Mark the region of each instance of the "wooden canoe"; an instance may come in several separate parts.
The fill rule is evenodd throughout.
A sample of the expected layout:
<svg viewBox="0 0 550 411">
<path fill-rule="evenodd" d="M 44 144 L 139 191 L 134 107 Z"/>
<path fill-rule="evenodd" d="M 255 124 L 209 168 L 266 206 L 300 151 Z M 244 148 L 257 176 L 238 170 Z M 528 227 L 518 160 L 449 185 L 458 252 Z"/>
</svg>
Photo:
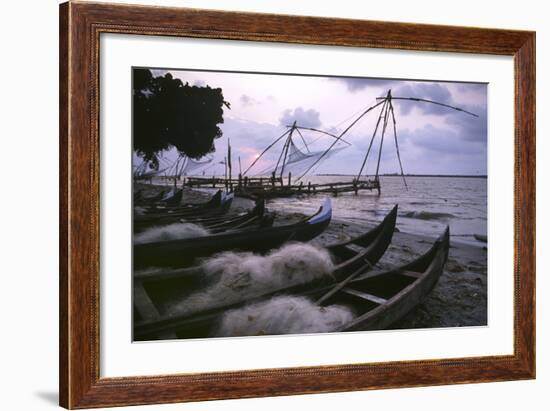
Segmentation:
<svg viewBox="0 0 550 411">
<path fill-rule="evenodd" d="M 217 205 L 211 204 L 207 206 L 192 208 L 185 207 L 171 208 L 159 208 L 155 209 L 155 213 L 150 212 L 139 215 L 135 215 L 133 220 L 134 232 L 138 232 L 150 227 L 184 221 L 191 222 L 213 218 L 222 218 L 230 209 L 234 196 L 231 192 L 230 194 L 222 194 L 220 201 Z"/>
<path fill-rule="evenodd" d="M 141 190 L 139 193 L 139 195 L 134 197 L 134 206 L 141 206 L 146 207 L 151 206 L 159 202 L 165 196 L 168 191 L 169 190 L 163 189 L 161 191 L 156 194 L 155 195 L 146 197 Z"/>
<path fill-rule="evenodd" d="M 265 228 L 250 232 L 246 231 L 235 231 L 214 235 L 188 239 L 175 240 L 135 245 L 133 251 L 134 269 L 149 267 L 180 267 L 190 264 L 197 258 L 204 257 L 223 251 L 248 251 L 263 252 L 279 246 L 287 241 L 307 241 L 322 233 L 329 224 L 332 216 L 331 200 L 327 198 L 316 214 L 297 223 L 283 226 Z"/>
<path fill-rule="evenodd" d="M 343 305 L 350 308 L 356 316 L 353 321 L 334 331 L 378 330 L 386 329 L 416 307 L 433 290 L 441 275 L 448 257 L 450 236 L 448 227 L 425 254 L 407 264 L 389 271 L 381 272 L 371 272 L 351 281 L 343 287 L 335 288 L 322 296 L 318 302 L 323 306 L 334 304 Z"/>
<path fill-rule="evenodd" d="M 243 299 L 223 302 L 209 306 L 207 310 L 177 317 L 162 318 L 164 300 L 182 300 L 188 295 L 206 286 L 201 267 L 159 272 L 135 273 L 134 278 L 134 286 L 140 291 L 134 295 L 141 296 L 134 300 L 136 325 L 135 330 L 135 339 L 157 339 L 176 332 L 179 338 L 194 338 L 209 336 L 201 334 L 210 328 L 224 311 L 240 307 L 258 299 L 263 299 L 281 293 L 302 293 L 312 289 L 325 290 L 328 284 L 341 281 L 352 275 L 358 275 L 372 268 L 384 254 L 392 240 L 397 213 L 396 205 L 380 224 L 366 233 L 346 241 L 333 244 L 325 247 L 331 254 L 335 263 L 334 271 L 327 278 L 304 284 L 287 286 L 262 292 L 251 299 Z M 152 307 L 160 314 L 151 319 L 147 312 Z"/>
<path fill-rule="evenodd" d="M 191 215 L 202 212 L 217 209 L 221 207 L 229 201 L 229 202 L 233 199 L 233 195 L 223 192 L 220 190 L 206 202 L 197 204 L 186 204 L 170 205 L 163 203 L 158 203 L 150 207 L 141 207 L 142 217 L 154 217 L 165 216 L 169 214 L 174 215 L 183 215 L 187 214 Z"/>
<path fill-rule="evenodd" d="M 223 195 L 224 195 L 222 190 L 218 190 L 209 200 L 203 203 L 196 203 L 180 204 L 170 205 L 162 203 L 158 203 L 148 207 L 144 207 L 144 214 L 155 214 L 159 212 L 171 211 L 180 210 L 196 210 L 206 208 L 213 208 L 218 207 L 221 203 Z"/>
</svg>

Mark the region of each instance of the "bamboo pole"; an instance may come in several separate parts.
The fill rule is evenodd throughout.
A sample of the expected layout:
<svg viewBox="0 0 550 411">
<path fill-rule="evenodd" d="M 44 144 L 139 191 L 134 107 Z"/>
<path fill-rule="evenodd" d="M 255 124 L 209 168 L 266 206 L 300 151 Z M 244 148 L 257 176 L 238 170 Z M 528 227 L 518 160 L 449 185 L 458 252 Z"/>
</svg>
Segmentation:
<svg viewBox="0 0 550 411">
<path fill-rule="evenodd" d="M 421 98 L 409 97 L 392 97 L 393 100 L 408 100 L 412 101 L 428 103 L 437 105 L 452 109 L 458 111 L 471 115 L 475 117 L 479 117 L 477 114 L 473 113 L 461 108 L 438 102 L 431 100 Z M 377 100 L 384 100 L 387 98 L 385 97 L 378 97 Z"/>
<path fill-rule="evenodd" d="M 273 171 L 273 176 L 274 178 L 276 173 L 282 158 L 286 150 L 286 148 L 289 143 L 289 139 L 287 136 L 287 139 L 286 139 L 280 154 L 278 158 L 277 162 Z"/>
<path fill-rule="evenodd" d="M 383 105 L 378 118 L 375 128 L 370 141 L 369 146 L 358 174 L 357 175 L 357 179 L 359 180 L 367 161 L 369 155 L 380 124 L 386 105 L 387 101 L 385 99 L 384 101 L 384 105 Z"/>
<path fill-rule="evenodd" d="M 320 161 L 324 158 L 327 153 L 340 141 L 341 141 L 343 136 L 361 119 L 368 113 L 385 102 L 384 100 L 368 108 L 360 114 L 356 120 L 355 120 L 342 132 L 322 155 L 302 174 L 296 181 L 300 180 Z"/>
<path fill-rule="evenodd" d="M 298 128 L 296 128 L 296 130 L 301 138 L 309 154 L 310 153 L 312 152 L 310 151 L 306 141 L 304 137 Z"/>
<path fill-rule="evenodd" d="M 389 106 L 391 102 L 391 88 L 388 92 L 387 97 L 387 101 L 386 108 L 384 116 L 384 120 L 379 151 L 375 176 L 375 180 L 379 181 L 379 171 L 381 158 L 384 139 L 385 133 L 387 128 L 389 111 Z"/>
<path fill-rule="evenodd" d="M 393 105 L 391 101 L 390 102 L 390 110 L 393 122 L 394 138 L 397 155 L 401 173 L 406 190 L 408 191 L 408 187 L 406 181 L 403 169 L 398 143 L 396 127 L 396 122 Z"/>
<path fill-rule="evenodd" d="M 321 130 L 315 128 L 300 126 L 296 126 L 296 129 L 306 130 L 313 131 L 327 135 L 336 139 L 340 138 L 337 135 Z M 342 138 L 339 140 L 349 145 L 351 145 L 351 143 Z M 290 127 L 292 126 L 287 126 Z"/>
<path fill-rule="evenodd" d="M 288 153 L 289 148 L 292 141 L 292 136 L 296 126 L 296 121 L 294 121 L 294 122 L 288 137 L 287 142 L 286 148 L 281 169 L 280 178 L 281 176 L 281 185 L 283 185 L 282 179 L 283 177 L 284 169 Z"/>
<path fill-rule="evenodd" d="M 227 184 L 228 173 L 227 166 L 227 157 L 224 157 L 224 168 L 225 186 L 226 191 L 228 187 Z"/>
<path fill-rule="evenodd" d="M 291 131 L 287 130 L 272 143 L 261 152 L 260 154 L 253 162 L 244 172 L 243 175 L 246 175 L 249 170 L 254 166 L 261 157 L 279 141 L 284 137 Z"/>
<path fill-rule="evenodd" d="M 228 171 L 229 187 L 230 191 L 233 191 L 233 187 L 231 179 L 232 179 L 232 171 L 231 152 L 231 147 L 230 140 L 228 137 L 228 152 L 227 156 L 228 166 Z"/>
</svg>

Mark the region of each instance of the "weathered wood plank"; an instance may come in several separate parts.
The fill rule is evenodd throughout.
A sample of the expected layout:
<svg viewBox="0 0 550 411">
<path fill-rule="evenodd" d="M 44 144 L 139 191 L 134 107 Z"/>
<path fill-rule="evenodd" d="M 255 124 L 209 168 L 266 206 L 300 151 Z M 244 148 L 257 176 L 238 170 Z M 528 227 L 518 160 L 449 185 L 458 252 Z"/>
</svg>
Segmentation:
<svg viewBox="0 0 550 411">
<path fill-rule="evenodd" d="M 348 287 L 341 289 L 341 291 L 350 295 L 356 296 L 364 299 L 379 305 L 381 305 L 387 302 L 387 300 L 383 298 L 364 292 L 356 290 L 352 288 L 346 288 Z"/>
</svg>

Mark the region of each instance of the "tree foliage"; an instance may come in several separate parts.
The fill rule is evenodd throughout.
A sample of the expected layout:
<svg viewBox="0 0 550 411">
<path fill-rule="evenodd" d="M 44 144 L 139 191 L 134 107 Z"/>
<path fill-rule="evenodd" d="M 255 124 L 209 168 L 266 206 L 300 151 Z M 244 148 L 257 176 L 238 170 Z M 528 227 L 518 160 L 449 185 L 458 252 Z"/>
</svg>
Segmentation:
<svg viewBox="0 0 550 411">
<path fill-rule="evenodd" d="M 134 109 L 133 124 L 134 149 L 140 157 L 158 167 L 158 155 L 161 151 L 170 149 L 174 147 L 182 154 L 195 159 L 199 158 L 215 150 L 214 140 L 222 136 L 222 132 L 217 125 L 223 123 L 223 105 L 229 107 L 228 103 L 224 101 L 222 90 L 218 88 L 191 86 L 174 77 L 169 73 L 155 78 L 149 69 L 134 69 L 133 78 L 133 105 Z"/>
</svg>

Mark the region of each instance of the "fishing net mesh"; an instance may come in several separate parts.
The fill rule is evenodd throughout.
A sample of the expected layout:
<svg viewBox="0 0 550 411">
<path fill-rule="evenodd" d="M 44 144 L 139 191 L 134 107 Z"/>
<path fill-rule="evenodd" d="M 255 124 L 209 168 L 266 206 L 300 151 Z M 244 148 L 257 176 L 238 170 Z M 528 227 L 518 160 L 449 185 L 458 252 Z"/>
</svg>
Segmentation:
<svg viewBox="0 0 550 411">
<path fill-rule="evenodd" d="M 268 167 L 255 174 L 258 176 L 270 176 L 274 171 L 277 177 L 282 171 L 285 175 L 292 172 L 292 175 L 297 176 L 306 171 L 322 157 L 323 157 L 323 161 L 329 158 L 346 147 L 337 147 L 332 149 L 327 153 L 325 155 L 325 151 L 318 151 L 305 153 L 296 146 L 291 138 L 289 145 L 286 162 L 283 164 L 283 159 L 276 168 L 275 164 Z M 319 162 L 318 166 L 323 162 Z"/>
</svg>

